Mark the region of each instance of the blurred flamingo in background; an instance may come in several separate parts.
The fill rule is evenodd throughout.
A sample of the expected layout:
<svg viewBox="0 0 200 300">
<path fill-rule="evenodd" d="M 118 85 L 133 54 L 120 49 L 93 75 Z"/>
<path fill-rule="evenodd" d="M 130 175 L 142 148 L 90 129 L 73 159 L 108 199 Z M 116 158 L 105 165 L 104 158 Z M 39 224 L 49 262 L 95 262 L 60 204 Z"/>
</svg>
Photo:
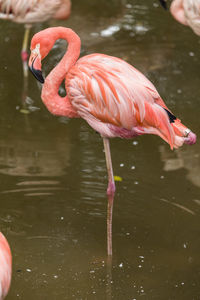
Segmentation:
<svg viewBox="0 0 200 300">
<path fill-rule="evenodd" d="M 37 79 L 44 84 L 41 97 L 48 110 L 55 115 L 66 116 L 70 118 L 77 117 L 81 117 L 87 121 L 90 126 L 102 136 L 104 144 L 108 175 L 108 185 L 107 194 L 114 194 L 115 189 L 109 143 L 109 138 L 117 137 L 126 138 L 131 138 L 145 134 L 154 134 L 159 136 L 170 144 L 171 149 L 180 147 L 183 143 L 192 144 L 196 143 L 196 135 L 183 125 L 180 120 L 175 117 L 167 107 L 159 95 L 156 89 L 153 85 L 145 76 L 132 66 L 118 58 L 102 54 L 93 54 L 82 57 L 77 62 L 80 52 L 80 39 L 76 33 L 69 28 L 59 27 L 53 27 L 41 31 L 33 36 L 31 43 L 31 55 L 29 59 L 29 67 Z M 68 50 L 60 62 L 50 73 L 44 82 L 41 70 L 41 61 L 49 52 L 57 39 L 65 39 L 68 43 Z M 58 93 L 59 88 L 64 78 L 67 96 L 62 98 Z"/>
<path fill-rule="evenodd" d="M 200 35 L 200 0 L 173 0 L 170 7 L 170 11 L 174 18 L 179 22 L 184 25 L 190 26 L 194 32 L 198 35 Z M 167 5 L 165 0 L 160 0 L 160 1 L 162 5 L 166 10 L 167 6 Z"/>
<path fill-rule="evenodd" d="M 8 243 L 6 239 L 2 233 L 0 231 L 0 300 L 3 300 L 6 296 L 8 292 L 10 285 L 11 281 L 12 265 L 12 260 L 11 251 Z"/>
<path fill-rule="evenodd" d="M 33 23 L 38 23 L 46 21 L 52 18 L 59 19 L 65 19 L 69 17 L 71 10 L 71 0 L 0 0 L 0 18 L 10 20 L 17 23 L 25 23 L 25 31 L 24 38 L 22 46 L 21 55 L 23 63 L 24 69 L 24 74 L 27 78 L 27 61 L 28 55 L 27 51 L 28 41 L 30 30 Z"/>
</svg>

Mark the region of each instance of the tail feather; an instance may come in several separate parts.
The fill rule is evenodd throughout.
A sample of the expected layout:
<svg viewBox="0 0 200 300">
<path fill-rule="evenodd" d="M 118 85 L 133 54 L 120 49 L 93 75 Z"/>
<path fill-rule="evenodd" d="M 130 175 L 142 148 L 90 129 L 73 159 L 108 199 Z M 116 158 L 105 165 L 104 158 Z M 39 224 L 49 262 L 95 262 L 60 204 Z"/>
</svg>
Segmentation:
<svg viewBox="0 0 200 300">
<path fill-rule="evenodd" d="M 174 123 L 177 118 L 167 109 L 165 108 L 163 109 L 167 112 L 169 119 L 170 123 Z"/>
<path fill-rule="evenodd" d="M 176 135 L 181 136 L 185 136 L 185 132 L 187 128 L 186 126 L 181 123 L 181 120 L 177 119 L 176 119 L 174 123 L 173 122 L 172 126 L 174 130 Z"/>
<path fill-rule="evenodd" d="M 159 135 L 162 139 L 163 139 L 170 145 L 171 149 L 173 149 L 175 140 L 175 136 L 174 131 L 170 123 L 168 115 L 165 109 L 164 109 L 160 106 L 156 104 L 152 104 L 147 102 L 145 104 L 145 117 L 144 121 L 145 121 L 147 128 L 146 128 L 147 133 L 151 133 Z"/>
<path fill-rule="evenodd" d="M 167 107 L 163 107 L 157 104 L 145 103 L 145 114 L 144 123 L 145 133 L 150 134 L 155 134 L 159 136 L 164 140 L 170 145 L 171 149 L 178 148 L 184 144 L 184 143 L 192 145 L 192 144 L 196 143 L 196 135 L 189 129 L 167 109 Z"/>
</svg>

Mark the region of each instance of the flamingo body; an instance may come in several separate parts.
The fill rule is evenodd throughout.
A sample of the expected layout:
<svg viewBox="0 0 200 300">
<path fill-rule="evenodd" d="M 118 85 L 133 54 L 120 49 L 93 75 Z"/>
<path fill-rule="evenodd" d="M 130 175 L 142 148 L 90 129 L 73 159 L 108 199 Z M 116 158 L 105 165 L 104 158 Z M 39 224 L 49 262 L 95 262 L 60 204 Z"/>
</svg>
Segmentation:
<svg viewBox="0 0 200 300">
<path fill-rule="evenodd" d="M 8 19 L 13 21 L 19 23 L 31 24 L 46 21 L 51 18 L 63 19 L 68 17 L 70 13 L 71 4 L 70 0 L 28 0 L 0 0 L 0 18 L 4 19 Z"/>
<path fill-rule="evenodd" d="M 194 32 L 198 35 L 200 35 L 200 0 L 182 0 L 183 2 L 183 6 L 184 10 L 185 18 L 186 25 L 190 26 Z"/>
<path fill-rule="evenodd" d="M 141 73 L 131 65 L 118 58 L 102 54 L 91 54 L 78 59 L 80 52 L 80 39 L 70 28 L 56 27 L 46 29 L 38 33 L 32 38 L 31 47 L 32 52 L 29 61 L 29 65 L 36 77 L 43 83 L 43 79 L 41 73 L 41 61 L 49 52 L 56 40 L 60 38 L 66 39 L 68 43 L 68 49 L 62 60 L 51 72 L 45 79 L 41 97 L 44 103 L 50 112 L 56 115 L 61 115 L 69 117 L 80 117 L 86 120 L 91 127 L 96 131 L 100 133 L 105 140 L 104 145 L 107 154 L 109 148 L 108 139 L 113 137 L 130 138 L 145 134 L 154 134 L 159 136 L 173 147 L 178 148 L 184 143 L 191 144 L 195 143 L 196 139 L 196 135 L 183 125 L 170 111 L 162 100 L 153 84 Z M 111 159 L 110 154 L 106 158 L 110 184 L 108 190 L 113 190 L 113 179 Z M 59 87 L 64 78 L 67 95 L 66 97 L 60 97 L 58 93 Z"/>
<path fill-rule="evenodd" d="M 132 66 L 124 61 L 118 58 L 101 54 L 92 54 L 79 59 L 75 65 L 70 69 L 66 77 L 66 90 L 70 101 L 73 107 L 79 116 L 86 120 L 92 128 L 99 132 L 102 136 L 110 138 L 114 137 L 131 138 L 144 134 L 154 134 L 158 135 L 169 143 L 172 148 L 181 146 L 184 142 L 184 129 L 186 129 L 178 120 L 172 125 L 166 112 L 163 108 L 167 108 L 154 86 L 145 76 Z M 181 131 L 182 136 L 175 134 L 173 127 Z M 51 101 L 48 97 L 47 101 Z"/>
<path fill-rule="evenodd" d="M 198 35 L 200 35 L 200 0 L 173 0 L 170 7 L 170 11 L 173 17 L 179 22 L 184 25 L 191 27 L 192 30 Z M 165 7 L 163 0 L 160 0 L 161 4 Z"/>
<path fill-rule="evenodd" d="M 0 231 L 0 300 L 3 300 L 6 296 L 8 292 L 10 286 L 12 269 L 12 262 L 11 251 L 8 243 L 6 239 L 2 233 Z"/>
</svg>

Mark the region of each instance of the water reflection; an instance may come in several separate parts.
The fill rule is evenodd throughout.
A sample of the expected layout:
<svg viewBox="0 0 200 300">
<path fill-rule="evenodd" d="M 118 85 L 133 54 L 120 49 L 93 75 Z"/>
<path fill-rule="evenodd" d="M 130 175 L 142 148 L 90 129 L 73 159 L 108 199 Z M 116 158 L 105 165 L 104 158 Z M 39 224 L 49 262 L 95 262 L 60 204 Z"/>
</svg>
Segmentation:
<svg viewBox="0 0 200 300">
<path fill-rule="evenodd" d="M 65 168 L 69 165 L 70 153 L 70 145 L 69 136 L 66 134 L 55 137 L 51 140 L 42 136 L 38 136 L 30 135 L 31 131 L 30 127 L 28 132 L 19 132 L 7 131 L 0 141 L 0 174 L 10 175 L 15 176 L 33 176 L 46 177 L 44 176 L 53 177 L 60 176 L 65 174 Z"/>
<path fill-rule="evenodd" d="M 200 161 L 198 147 L 199 149 L 199 144 L 196 144 L 196 149 L 192 149 L 192 147 L 184 147 L 177 150 L 173 152 L 169 151 L 167 147 L 163 145 L 159 147 L 159 148 L 161 155 L 161 159 L 164 163 L 163 170 L 167 172 L 174 171 L 181 169 L 185 169 L 187 171 L 186 178 L 193 184 L 198 187 L 200 187 Z"/>
</svg>

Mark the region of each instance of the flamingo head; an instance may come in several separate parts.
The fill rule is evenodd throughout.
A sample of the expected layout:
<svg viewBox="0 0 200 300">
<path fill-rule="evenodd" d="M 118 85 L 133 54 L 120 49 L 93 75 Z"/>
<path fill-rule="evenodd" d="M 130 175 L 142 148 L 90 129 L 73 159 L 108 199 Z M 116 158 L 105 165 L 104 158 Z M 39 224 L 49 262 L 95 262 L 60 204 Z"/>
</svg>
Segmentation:
<svg viewBox="0 0 200 300">
<path fill-rule="evenodd" d="M 50 51 L 54 44 L 54 42 L 46 33 L 44 29 L 43 31 L 36 33 L 33 37 L 31 43 L 31 48 L 30 46 L 31 53 L 28 64 L 30 70 L 39 82 L 44 83 L 44 79 L 42 74 L 41 65 L 42 67 L 41 62 L 46 56 Z"/>
<path fill-rule="evenodd" d="M 41 65 L 41 59 L 40 48 L 40 44 L 37 44 L 35 48 L 31 51 L 31 54 L 29 60 L 29 68 L 32 73 L 39 82 L 44 83 L 44 79 L 42 74 Z"/>
</svg>

